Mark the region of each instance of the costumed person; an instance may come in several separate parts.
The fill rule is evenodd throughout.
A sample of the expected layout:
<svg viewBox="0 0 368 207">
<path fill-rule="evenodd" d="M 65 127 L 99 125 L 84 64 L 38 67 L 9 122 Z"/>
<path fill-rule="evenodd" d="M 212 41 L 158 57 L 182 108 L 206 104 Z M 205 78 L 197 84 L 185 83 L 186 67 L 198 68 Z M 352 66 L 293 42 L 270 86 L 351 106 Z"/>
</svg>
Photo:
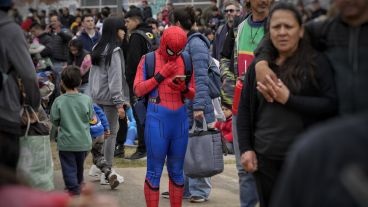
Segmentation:
<svg viewBox="0 0 368 207">
<path fill-rule="evenodd" d="M 185 76 L 185 62 L 184 55 L 181 54 L 186 44 L 187 40 L 185 32 L 179 27 L 173 26 L 165 30 L 161 39 L 160 46 L 154 53 L 154 74 L 152 78 L 147 78 L 146 57 L 149 53 L 142 57 L 140 61 L 134 83 L 134 92 L 139 97 L 149 95 L 147 109 L 145 125 L 145 141 L 147 148 L 147 170 L 144 188 L 147 207 L 157 207 L 159 202 L 159 185 L 163 167 L 166 159 L 169 178 L 169 185 L 170 203 L 172 207 L 181 207 L 184 187 L 183 168 L 184 160 L 188 139 L 188 127 L 187 110 L 183 98 L 193 99 L 195 94 L 193 76 Z"/>
</svg>

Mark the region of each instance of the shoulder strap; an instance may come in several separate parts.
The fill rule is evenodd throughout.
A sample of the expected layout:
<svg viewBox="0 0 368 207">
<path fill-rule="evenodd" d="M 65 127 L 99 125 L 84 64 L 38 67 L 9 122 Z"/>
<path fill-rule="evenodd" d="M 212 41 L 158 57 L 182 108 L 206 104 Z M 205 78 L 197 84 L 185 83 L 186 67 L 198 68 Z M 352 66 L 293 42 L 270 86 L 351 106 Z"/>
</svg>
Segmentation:
<svg viewBox="0 0 368 207">
<path fill-rule="evenodd" d="M 185 70 L 186 80 L 185 78 L 186 85 L 189 85 L 189 81 L 190 82 L 193 70 L 191 58 L 188 52 L 182 52 L 181 56 L 182 56 L 184 62 Z"/>
<path fill-rule="evenodd" d="M 148 36 L 148 34 L 141 30 L 135 30 L 131 33 L 133 34 L 136 33 L 134 34 L 139 34 L 141 36 L 145 39 L 149 46 L 150 47 L 152 47 L 153 46 L 152 39 L 151 40 Z M 149 34 L 151 34 L 150 32 Z"/>
<path fill-rule="evenodd" d="M 155 68 L 155 52 L 154 51 L 147 53 L 145 56 L 145 74 L 146 80 L 147 80 L 154 76 Z"/>
</svg>

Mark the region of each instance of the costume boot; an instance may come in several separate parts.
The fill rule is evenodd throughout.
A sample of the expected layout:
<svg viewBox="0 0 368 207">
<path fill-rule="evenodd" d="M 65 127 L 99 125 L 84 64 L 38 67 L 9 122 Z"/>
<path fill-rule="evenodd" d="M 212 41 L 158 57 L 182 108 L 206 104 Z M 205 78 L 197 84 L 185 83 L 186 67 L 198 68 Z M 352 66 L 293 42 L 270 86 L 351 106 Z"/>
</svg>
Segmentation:
<svg viewBox="0 0 368 207">
<path fill-rule="evenodd" d="M 181 207 L 182 205 L 182 201 L 184 189 L 184 185 L 179 185 L 174 182 L 170 179 L 169 180 L 169 187 L 170 203 L 171 207 Z"/>
<path fill-rule="evenodd" d="M 145 180 L 144 191 L 146 202 L 146 206 L 149 207 L 158 207 L 159 203 L 159 187 L 152 187 L 149 182 L 150 181 Z"/>
</svg>

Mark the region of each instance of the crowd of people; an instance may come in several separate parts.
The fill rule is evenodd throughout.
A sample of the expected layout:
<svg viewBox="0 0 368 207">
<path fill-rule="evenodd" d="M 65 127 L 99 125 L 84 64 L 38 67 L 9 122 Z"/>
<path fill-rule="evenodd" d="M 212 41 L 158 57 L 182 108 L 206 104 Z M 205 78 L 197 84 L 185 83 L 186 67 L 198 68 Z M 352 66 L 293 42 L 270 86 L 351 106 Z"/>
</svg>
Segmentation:
<svg viewBox="0 0 368 207">
<path fill-rule="evenodd" d="M 183 168 L 189 133 L 193 125 L 220 132 L 222 137 L 224 153 L 235 154 L 239 183 L 240 207 L 297 206 L 367 206 L 363 192 L 367 193 L 367 188 L 354 181 L 354 177 L 367 178 L 367 119 L 368 99 L 364 92 L 368 87 L 368 71 L 363 69 L 368 65 L 364 56 L 367 46 L 368 0 L 332 0 L 327 10 L 322 8 L 319 0 L 314 0 L 307 6 L 302 0 L 289 3 L 267 0 L 224 1 L 219 9 L 214 1 L 204 10 L 189 6 L 175 8 L 171 2 L 153 16 L 148 0 L 143 0 L 140 7 L 133 5 L 119 15 L 106 7 L 99 11 L 91 9 L 77 9 L 72 16 L 67 7 L 59 10 L 41 11 L 30 9 L 28 17 L 23 19 L 10 0 L 0 2 L 0 31 L 3 35 L 0 41 L 1 78 L 0 95 L 0 153 L 2 157 L 0 179 L 0 197 L 15 205 L 13 193 L 28 195 L 21 206 L 37 206 L 43 204 L 50 206 L 87 206 L 98 200 L 103 205 L 117 206 L 113 199 L 89 199 L 93 193 L 90 184 L 84 185 L 84 163 L 88 153 L 92 154 L 93 165 L 88 175 L 97 177 L 102 185 L 109 185 L 113 190 L 125 181 L 113 168 L 113 159 L 137 160 L 148 157 L 143 190 L 147 207 L 159 207 L 159 197 L 169 198 L 171 207 L 182 207 L 182 199 L 188 199 L 195 204 L 209 201 L 212 188 L 211 177 L 187 177 Z M 56 141 L 65 188 L 68 193 L 42 192 L 23 186 L 16 175 L 22 142 L 20 137 L 47 135 Z M 219 61 L 221 80 L 220 110 L 223 117 L 219 118 L 210 89 L 209 69 L 213 61 Z M 165 163 L 169 174 L 169 192 L 160 192 L 160 180 Z M 129 157 L 125 155 L 125 147 L 136 146 L 136 151 Z"/>
</svg>

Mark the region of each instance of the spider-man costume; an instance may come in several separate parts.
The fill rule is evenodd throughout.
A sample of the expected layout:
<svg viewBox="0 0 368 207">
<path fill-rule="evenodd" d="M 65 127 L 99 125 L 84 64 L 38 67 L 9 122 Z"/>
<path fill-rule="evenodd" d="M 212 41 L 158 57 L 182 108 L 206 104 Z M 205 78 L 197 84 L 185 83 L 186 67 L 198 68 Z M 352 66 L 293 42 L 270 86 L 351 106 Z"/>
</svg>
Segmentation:
<svg viewBox="0 0 368 207">
<path fill-rule="evenodd" d="M 181 53 L 185 46 L 187 39 L 185 32 L 179 27 L 173 26 L 165 30 L 161 39 L 160 46 L 155 52 L 155 76 L 147 80 L 144 66 L 145 56 L 142 57 L 138 66 L 134 84 L 134 89 L 135 93 L 139 98 L 149 93 L 145 127 L 145 139 L 147 150 L 147 170 L 144 188 L 147 207 L 158 207 L 159 199 L 159 187 L 162 170 L 167 157 L 167 168 L 169 176 L 169 185 L 170 203 L 172 207 L 180 207 L 182 204 L 182 199 L 184 182 L 183 173 L 183 165 L 188 139 L 188 124 L 186 108 L 182 98 L 194 99 L 194 80 L 192 75 L 189 85 L 187 85 L 184 80 L 173 79 L 178 75 L 185 75 L 185 68 Z"/>
</svg>

